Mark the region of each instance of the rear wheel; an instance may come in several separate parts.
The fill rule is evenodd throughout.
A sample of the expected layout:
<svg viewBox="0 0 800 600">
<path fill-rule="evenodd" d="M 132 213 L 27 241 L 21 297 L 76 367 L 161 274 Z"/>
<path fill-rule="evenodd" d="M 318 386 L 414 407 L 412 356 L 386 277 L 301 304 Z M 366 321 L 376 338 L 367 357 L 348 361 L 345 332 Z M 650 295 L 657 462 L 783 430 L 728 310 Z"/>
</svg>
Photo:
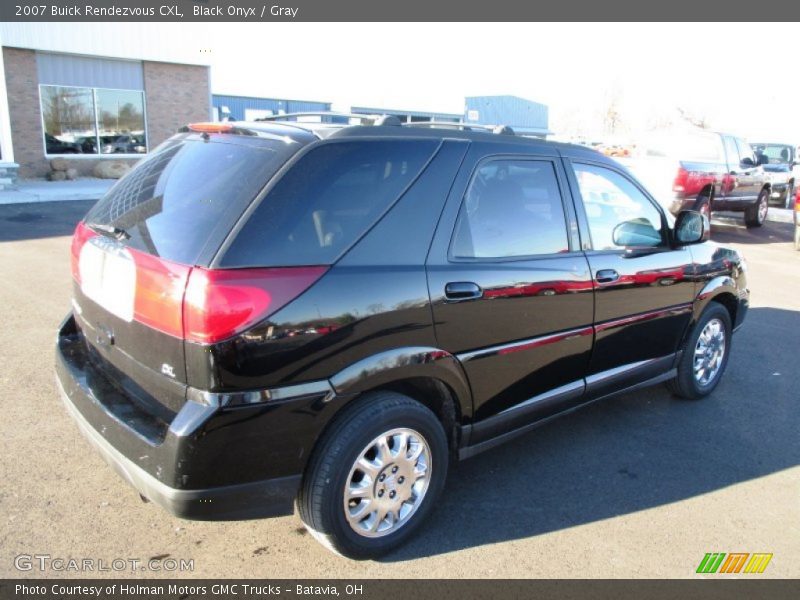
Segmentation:
<svg viewBox="0 0 800 600">
<path fill-rule="evenodd" d="M 746 208 L 745 213 L 745 223 L 747 227 L 761 227 L 766 220 L 769 206 L 769 197 L 770 193 L 768 189 L 763 189 L 757 198 L 756 202 Z"/>
<path fill-rule="evenodd" d="M 297 501 L 300 515 L 308 530 L 326 547 L 347 557 L 361 559 L 378 557 L 394 549 L 411 537 L 424 519 L 435 507 L 446 477 L 448 458 L 447 438 L 440 422 L 429 409 L 410 398 L 393 392 L 378 392 L 363 398 L 332 427 L 321 441 L 312 458 Z"/>
<path fill-rule="evenodd" d="M 697 211 L 704 215 L 710 220 L 711 205 L 710 204 L 710 198 L 706 196 L 699 196 L 696 201 L 693 210 Z"/>
<path fill-rule="evenodd" d="M 711 302 L 702 314 L 685 345 L 684 350 L 678 365 L 676 377 L 668 382 L 668 386 L 675 395 L 688 399 L 700 399 L 711 393 L 719 382 L 725 370 L 730 352 L 731 320 L 727 308 L 715 302 Z"/>
</svg>

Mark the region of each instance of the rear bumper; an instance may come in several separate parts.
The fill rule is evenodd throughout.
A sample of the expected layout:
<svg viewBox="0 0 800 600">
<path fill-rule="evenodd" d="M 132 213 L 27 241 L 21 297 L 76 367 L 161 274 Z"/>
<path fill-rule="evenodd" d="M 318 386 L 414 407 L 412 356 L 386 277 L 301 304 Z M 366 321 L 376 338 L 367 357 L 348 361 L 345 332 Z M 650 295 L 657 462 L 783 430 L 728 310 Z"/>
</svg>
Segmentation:
<svg viewBox="0 0 800 600">
<path fill-rule="evenodd" d="M 206 489 L 190 490 L 177 489 L 167 485 L 135 464 L 112 445 L 87 421 L 73 403 L 61 380 L 57 377 L 57 384 L 67 411 L 77 424 L 81 432 L 109 465 L 144 497 L 180 518 L 200 520 L 231 520 L 284 515 L 293 513 L 292 503 L 300 484 L 301 475 Z"/>
<path fill-rule="evenodd" d="M 225 408 L 210 394 L 200 393 L 185 402 L 178 412 L 165 415 L 148 409 L 149 405 L 130 392 L 132 383 L 118 373 L 111 376 L 89 359 L 89 350 L 71 314 L 60 328 L 56 350 L 56 373 L 57 385 L 67 410 L 84 435 L 116 472 L 143 496 L 181 518 L 204 520 L 232 520 L 291 514 L 306 460 L 318 432 L 324 425 L 336 401 L 322 402 L 330 390 L 326 383 L 261 391 L 273 400 L 243 407 Z"/>
</svg>

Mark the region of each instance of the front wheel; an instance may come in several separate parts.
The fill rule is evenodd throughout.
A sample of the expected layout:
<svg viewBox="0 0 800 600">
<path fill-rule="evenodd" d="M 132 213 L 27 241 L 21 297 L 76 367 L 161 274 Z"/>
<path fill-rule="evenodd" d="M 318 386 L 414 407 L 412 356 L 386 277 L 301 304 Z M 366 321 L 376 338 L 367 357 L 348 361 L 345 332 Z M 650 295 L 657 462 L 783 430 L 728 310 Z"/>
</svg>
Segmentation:
<svg viewBox="0 0 800 600">
<path fill-rule="evenodd" d="M 794 184 L 790 183 L 787 187 L 785 194 L 784 203 L 784 207 L 788 209 L 792 209 L 794 205 L 795 199 L 794 188 Z"/>
<path fill-rule="evenodd" d="M 687 399 L 700 399 L 710 394 L 718 384 L 726 368 L 730 350 L 731 333 L 732 329 L 730 316 L 727 309 L 719 303 L 711 302 L 702 314 L 687 341 L 678 365 L 676 377 L 668 382 L 668 386 L 675 395 Z"/>
<path fill-rule="evenodd" d="M 755 227 L 760 227 L 765 223 L 768 212 L 770 191 L 764 188 L 759 195 L 755 203 L 747 207 L 745 211 L 745 223 L 748 228 Z"/>
<path fill-rule="evenodd" d="M 705 196 L 699 196 L 696 201 L 693 210 L 699 212 L 705 216 L 710 220 L 711 216 L 711 201 L 709 197 Z"/>
<path fill-rule="evenodd" d="M 449 458 L 446 435 L 436 416 L 426 407 L 412 399 L 394 392 L 378 392 L 362 398 L 340 418 L 322 439 L 312 458 L 297 501 L 300 516 L 307 528 L 317 540 L 336 553 L 355 559 L 376 558 L 396 548 L 410 537 L 435 506 L 445 482 Z"/>
</svg>

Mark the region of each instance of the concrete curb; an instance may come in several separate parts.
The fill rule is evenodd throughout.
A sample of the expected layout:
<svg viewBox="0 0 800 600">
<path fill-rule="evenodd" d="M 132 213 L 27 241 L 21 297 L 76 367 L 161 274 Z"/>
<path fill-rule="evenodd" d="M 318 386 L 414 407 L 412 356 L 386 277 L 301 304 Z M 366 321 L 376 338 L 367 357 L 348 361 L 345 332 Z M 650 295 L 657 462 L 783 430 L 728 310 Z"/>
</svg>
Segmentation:
<svg viewBox="0 0 800 600">
<path fill-rule="evenodd" d="M 0 191 L 0 205 L 11 204 L 84 200 L 96 200 L 102 197 L 110 187 L 114 184 L 117 180 L 87 179 L 59 182 L 51 182 L 35 180 L 21 181 L 12 189 Z"/>
<path fill-rule="evenodd" d="M 768 211 L 766 222 L 785 223 L 793 223 L 793 210 L 771 206 Z M 739 222 L 743 223 L 744 213 L 738 212 L 721 211 L 721 212 L 713 212 L 713 218 L 722 220 L 728 222 Z"/>
</svg>

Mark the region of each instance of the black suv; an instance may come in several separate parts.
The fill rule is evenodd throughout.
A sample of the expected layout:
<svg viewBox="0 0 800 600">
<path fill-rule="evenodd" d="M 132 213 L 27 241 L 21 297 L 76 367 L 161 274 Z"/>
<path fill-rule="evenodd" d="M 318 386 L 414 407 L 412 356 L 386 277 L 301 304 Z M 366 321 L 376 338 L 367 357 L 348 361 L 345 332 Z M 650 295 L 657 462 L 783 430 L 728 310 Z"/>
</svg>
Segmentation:
<svg viewBox="0 0 800 600">
<path fill-rule="evenodd" d="M 625 169 L 590 149 L 459 127 L 407 127 L 390 117 L 371 126 L 281 122 L 193 124 L 157 148 L 107 193 L 78 226 L 71 244 L 75 299 L 57 339 L 57 377 L 68 411 L 104 457 L 141 495 L 183 518 L 238 519 L 291 513 L 294 500 L 308 529 L 332 549 L 357 559 L 381 555 L 409 537 L 437 504 L 451 460 L 470 457 L 554 417 L 613 394 L 664 381 L 682 398 L 703 398 L 716 387 L 727 365 L 732 331 L 742 324 L 748 305 L 744 260 L 734 251 L 707 242 L 709 221 L 698 212 L 684 211 L 674 221 Z"/>
</svg>

